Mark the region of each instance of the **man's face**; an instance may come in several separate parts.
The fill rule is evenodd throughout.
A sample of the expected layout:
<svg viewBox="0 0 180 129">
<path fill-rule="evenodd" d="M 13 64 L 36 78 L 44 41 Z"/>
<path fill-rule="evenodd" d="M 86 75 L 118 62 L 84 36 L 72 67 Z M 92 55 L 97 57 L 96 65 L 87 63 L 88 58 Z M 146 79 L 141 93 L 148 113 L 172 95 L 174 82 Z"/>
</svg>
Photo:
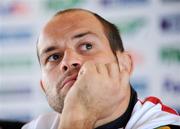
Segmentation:
<svg viewBox="0 0 180 129">
<path fill-rule="evenodd" d="M 55 110 L 61 113 L 62 111 L 65 97 L 69 90 L 73 85 L 76 80 L 79 71 L 82 65 L 87 61 L 92 61 L 95 63 L 101 63 L 106 64 L 115 61 L 115 57 L 111 49 L 107 38 L 106 37 L 101 24 L 92 14 L 86 12 L 80 11 L 71 12 L 65 13 L 55 17 L 46 25 L 41 34 L 39 39 L 38 46 L 39 55 L 42 72 L 42 86 L 47 96 L 48 101 L 50 105 Z"/>
</svg>

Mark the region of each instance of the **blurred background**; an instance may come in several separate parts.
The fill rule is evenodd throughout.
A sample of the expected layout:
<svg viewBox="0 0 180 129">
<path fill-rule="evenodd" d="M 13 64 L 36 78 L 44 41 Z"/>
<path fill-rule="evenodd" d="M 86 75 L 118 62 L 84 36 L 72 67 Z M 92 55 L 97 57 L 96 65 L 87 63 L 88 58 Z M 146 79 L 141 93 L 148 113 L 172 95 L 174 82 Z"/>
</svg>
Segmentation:
<svg viewBox="0 0 180 129">
<path fill-rule="evenodd" d="M 46 101 L 45 96 L 40 88 L 39 81 L 41 77 L 41 73 L 36 54 L 36 42 L 41 29 L 48 20 L 52 17 L 55 12 L 68 8 L 82 8 L 94 11 L 113 23 L 117 25 L 120 31 L 124 45 L 126 50 L 132 52 L 134 63 L 134 71 L 131 80 L 132 86 L 136 89 L 139 94 L 139 98 L 143 98 L 152 95 L 159 97 L 165 104 L 174 108 L 180 113 L 180 0 L 0 0 L 0 119 L 28 121 L 42 113 L 51 111 L 51 110 Z"/>
</svg>

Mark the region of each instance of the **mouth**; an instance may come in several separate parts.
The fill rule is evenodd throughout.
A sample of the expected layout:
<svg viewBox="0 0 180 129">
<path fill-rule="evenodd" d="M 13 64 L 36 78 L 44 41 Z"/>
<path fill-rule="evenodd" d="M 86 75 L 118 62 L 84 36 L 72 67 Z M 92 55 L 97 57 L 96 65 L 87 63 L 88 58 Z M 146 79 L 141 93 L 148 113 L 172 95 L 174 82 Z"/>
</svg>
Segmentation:
<svg viewBox="0 0 180 129">
<path fill-rule="evenodd" d="M 72 86 L 76 80 L 78 75 L 77 74 L 73 74 L 73 75 L 66 77 L 62 83 L 62 87 L 68 86 Z"/>
</svg>

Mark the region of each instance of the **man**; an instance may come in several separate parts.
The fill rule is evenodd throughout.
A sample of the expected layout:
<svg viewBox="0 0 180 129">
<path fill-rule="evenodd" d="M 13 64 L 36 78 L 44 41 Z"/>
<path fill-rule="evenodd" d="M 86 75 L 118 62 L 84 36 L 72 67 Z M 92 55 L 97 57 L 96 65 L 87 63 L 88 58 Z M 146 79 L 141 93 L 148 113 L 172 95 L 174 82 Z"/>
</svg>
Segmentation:
<svg viewBox="0 0 180 129">
<path fill-rule="evenodd" d="M 95 129 L 115 129 L 119 128 L 134 129 L 149 129 L 156 128 L 167 125 L 168 128 L 180 125 L 180 118 L 174 110 L 162 104 L 158 98 L 150 97 L 143 101 L 138 100 L 136 93 L 130 85 L 129 80 L 133 67 L 132 59 L 129 53 L 124 50 L 122 42 L 116 27 L 98 15 L 89 11 L 80 9 L 69 9 L 58 13 L 45 25 L 45 26 L 40 35 L 37 46 L 37 52 L 42 71 L 42 76 L 41 85 L 47 97 L 47 99 L 50 105 L 56 112 L 43 115 L 23 127 L 23 129 Z"/>
</svg>

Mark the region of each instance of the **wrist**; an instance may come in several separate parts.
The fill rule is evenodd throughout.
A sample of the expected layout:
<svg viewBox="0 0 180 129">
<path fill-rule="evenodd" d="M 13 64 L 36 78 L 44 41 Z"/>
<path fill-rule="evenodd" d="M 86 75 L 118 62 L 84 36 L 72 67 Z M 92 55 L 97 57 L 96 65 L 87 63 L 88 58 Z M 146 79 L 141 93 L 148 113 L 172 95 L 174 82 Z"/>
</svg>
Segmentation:
<svg viewBox="0 0 180 129">
<path fill-rule="evenodd" d="M 66 110 L 65 107 L 61 115 L 59 127 L 58 129 L 93 129 L 96 121 L 96 117 L 93 115 L 83 110 L 81 109 L 83 108 L 74 108 L 70 110 Z"/>
</svg>

